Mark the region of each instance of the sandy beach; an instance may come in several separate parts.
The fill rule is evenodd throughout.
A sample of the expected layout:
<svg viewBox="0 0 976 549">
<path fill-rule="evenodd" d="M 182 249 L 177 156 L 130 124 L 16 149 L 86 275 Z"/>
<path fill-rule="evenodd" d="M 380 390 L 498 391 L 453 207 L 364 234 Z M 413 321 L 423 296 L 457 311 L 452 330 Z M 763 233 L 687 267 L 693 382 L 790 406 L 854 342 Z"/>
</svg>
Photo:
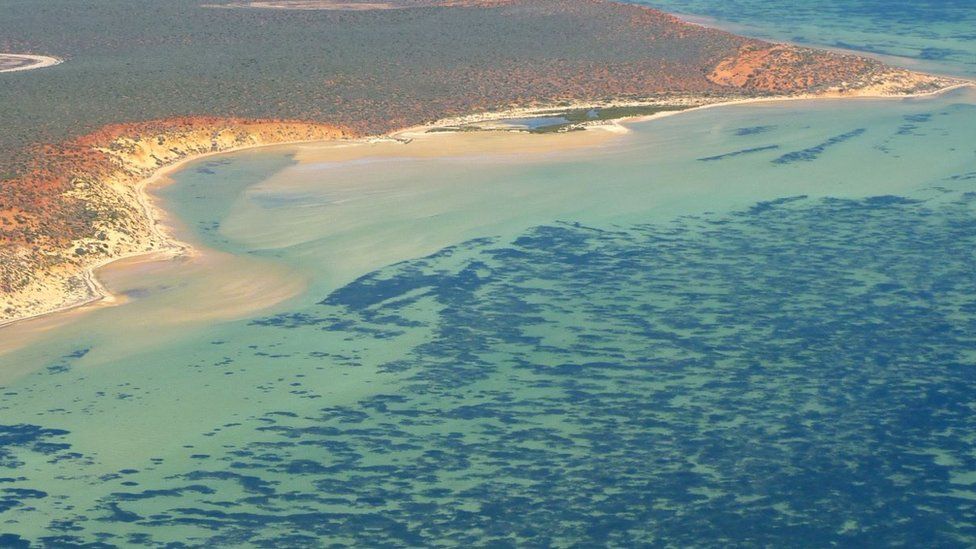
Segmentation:
<svg viewBox="0 0 976 549">
<path fill-rule="evenodd" d="M 341 162 L 369 157 L 400 156 L 431 157 L 470 154 L 490 155 L 497 154 L 532 155 L 597 146 L 620 132 L 620 126 L 596 126 L 591 131 L 544 135 L 509 132 L 443 132 L 427 133 L 428 129 L 446 125 L 439 123 L 394 133 L 387 136 L 337 141 L 298 141 L 240 147 L 214 152 L 189 156 L 162 168 L 137 184 L 136 193 L 140 208 L 152 222 L 152 230 L 164 245 L 149 252 L 135 252 L 101 262 L 84 272 L 86 287 L 82 296 L 72 304 L 0 324 L 0 329 L 9 330 L 18 325 L 33 326 L 37 321 L 67 313 L 73 318 L 84 311 L 125 303 L 126 299 L 116 296 L 102 281 L 103 273 L 111 271 L 114 278 L 124 277 L 126 271 L 143 268 L 145 264 L 189 259 L 199 263 L 215 262 L 215 251 L 188 241 L 188 230 L 179 229 L 179 220 L 173 219 L 159 203 L 153 192 L 173 182 L 169 176 L 192 163 L 214 156 L 256 149 L 295 148 L 298 161 L 328 161 Z M 260 299 L 253 302 L 248 312 L 270 306 L 295 293 L 276 294 L 281 299 Z M 233 314 L 242 314 L 233 307 L 223 306 L 215 310 L 235 309 Z M 206 316 L 213 318 L 221 316 L 211 310 Z M 44 328 L 47 323 L 38 323 L 37 327 Z"/>
</svg>

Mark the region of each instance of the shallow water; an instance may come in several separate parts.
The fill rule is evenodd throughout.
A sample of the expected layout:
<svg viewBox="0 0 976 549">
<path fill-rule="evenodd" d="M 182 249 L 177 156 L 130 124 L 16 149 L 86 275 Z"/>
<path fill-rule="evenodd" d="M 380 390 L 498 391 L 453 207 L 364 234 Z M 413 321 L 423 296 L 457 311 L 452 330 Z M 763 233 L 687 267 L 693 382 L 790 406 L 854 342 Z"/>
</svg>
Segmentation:
<svg viewBox="0 0 976 549">
<path fill-rule="evenodd" d="M 891 544 L 968 546 L 976 542 L 975 346 L 976 92 L 964 90 L 928 100 L 795 102 L 709 109 L 644 123 L 589 150 L 520 155 L 483 153 L 434 159 L 400 156 L 344 162 L 296 162 L 290 149 L 234 155 L 194 163 L 159 193 L 187 236 L 241 263 L 149 266 L 111 280 L 115 288 L 130 288 L 130 304 L 89 313 L 0 360 L 18 369 L 2 390 L 0 437 L 0 545 L 25 538 L 51 547 L 74 543 L 293 546 L 333 543 L 368 545 L 598 544 L 763 545 Z M 204 315 L 216 290 L 242 277 L 299 283 L 297 295 L 215 318 Z M 235 292 L 246 302 L 265 294 L 251 287 Z"/>
</svg>

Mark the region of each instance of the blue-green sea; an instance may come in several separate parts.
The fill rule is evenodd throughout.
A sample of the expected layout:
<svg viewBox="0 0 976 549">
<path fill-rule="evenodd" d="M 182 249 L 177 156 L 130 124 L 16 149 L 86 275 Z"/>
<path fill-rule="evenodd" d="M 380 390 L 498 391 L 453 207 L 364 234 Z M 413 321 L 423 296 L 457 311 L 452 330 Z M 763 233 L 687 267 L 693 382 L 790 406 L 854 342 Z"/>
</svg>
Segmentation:
<svg viewBox="0 0 976 549">
<path fill-rule="evenodd" d="M 651 0 L 626 0 L 630 3 L 646 5 L 669 12 L 707 18 L 704 23 L 753 37 L 823 47 L 838 48 L 878 56 L 885 60 L 910 68 L 971 78 L 976 77 L 976 3 L 970 0 Z"/>
<path fill-rule="evenodd" d="M 976 535 L 976 89 L 917 99 L 796 101 L 706 109 L 631 125 L 631 133 L 604 139 L 592 147 L 544 152 L 486 150 L 427 157 L 402 144 L 400 154 L 311 162 L 307 147 L 233 153 L 191 163 L 157 194 L 175 229 L 208 257 L 133 266 L 104 279 L 129 302 L 86 312 L 32 333 L 0 329 L 0 333 L 0 547 L 509 547 L 787 547 L 864 546 L 973 547 Z M 809 15 L 802 24 L 837 32 L 832 18 Z M 940 60 L 965 73 L 972 68 L 949 54 Z M 955 35 L 955 20 L 928 30 Z"/>
</svg>

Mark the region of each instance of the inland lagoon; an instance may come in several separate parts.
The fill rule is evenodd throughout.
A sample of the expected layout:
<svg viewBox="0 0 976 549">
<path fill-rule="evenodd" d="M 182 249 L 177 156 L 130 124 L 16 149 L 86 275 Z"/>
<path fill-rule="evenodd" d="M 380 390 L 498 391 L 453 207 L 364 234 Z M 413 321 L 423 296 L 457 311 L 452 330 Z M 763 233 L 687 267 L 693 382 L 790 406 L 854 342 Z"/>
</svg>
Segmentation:
<svg viewBox="0 0 976 549">
<path fill-rule="evenodd" d="M 415 135 L 414 141 L 288 146 L 211 157 L 189 164 L 155 192 L 170 230 L 197 250 L 178 260 L 132 259 L 102 270 L 99 277 L 118 301 L 5 327 L 0 337 L 0 546 L 418 546 L 766 546 L 889 545 L 971 547 L 976 541 L 976 91 L 971 86 L 920 99 L 784 101 L 705 109 L 627 125 L 628 134 L 596 129 L 565 134 L 474 132 Z"/>
</svg>

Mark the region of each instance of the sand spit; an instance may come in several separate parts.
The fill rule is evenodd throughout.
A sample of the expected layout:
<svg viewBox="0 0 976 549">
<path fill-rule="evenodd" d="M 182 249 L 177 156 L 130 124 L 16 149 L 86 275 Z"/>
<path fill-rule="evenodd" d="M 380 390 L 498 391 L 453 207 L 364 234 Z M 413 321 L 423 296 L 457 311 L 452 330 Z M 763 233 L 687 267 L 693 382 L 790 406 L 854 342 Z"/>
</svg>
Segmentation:
<svg viewBox="0 0 976 549">
<path fill-rule="evenodd" d="M 406 142 L 432 132 L 445 133 L 474 129 L 488 131 L 502 130 L 510 132 L 525 132 L 526 130 L 490 125 L 495 122 L 511 119 L 523 119 L 558 116 L 565 112 L 621 108 L 627 109 L 658 108 L 667 109 L 648 115 L 623 116 L 609 120 L 586 121 L 564 126 L 566 132 L 578 129 L 597 129 L 617 133 L 625 133 L 629 131 L 622 123 L 657 119 L 701 109 L 740 105 L 786 101 L 835 99 L 905 99 L 929 97 L 965 87 L 976 87 L 976 83 L 960 79 L 937 77 L 895 69 L 891 73 L 891 79 L 868 84 L 861 88 L 848 89 L 836 88 L 817 93 L 800 93 L 785 95 L 760 97 L 737 95 L 699 97 L 689 96 L 659 99 L 595 102 L 566 102 L 545 106 L 521 107 L 441 119 L 432 123 L 410 127 L 373 140 L 397 140 Z M 903 92 L 912 89 L 932 87 L 923 91 Z"/>
<path fill-rule="evenodd" d="M 49 56 L 26 54 L 0 53 L 0 73 L 25 71 L 48 67 L 60 64 L 63 60 L 55 57 Z"/>
</svg>

